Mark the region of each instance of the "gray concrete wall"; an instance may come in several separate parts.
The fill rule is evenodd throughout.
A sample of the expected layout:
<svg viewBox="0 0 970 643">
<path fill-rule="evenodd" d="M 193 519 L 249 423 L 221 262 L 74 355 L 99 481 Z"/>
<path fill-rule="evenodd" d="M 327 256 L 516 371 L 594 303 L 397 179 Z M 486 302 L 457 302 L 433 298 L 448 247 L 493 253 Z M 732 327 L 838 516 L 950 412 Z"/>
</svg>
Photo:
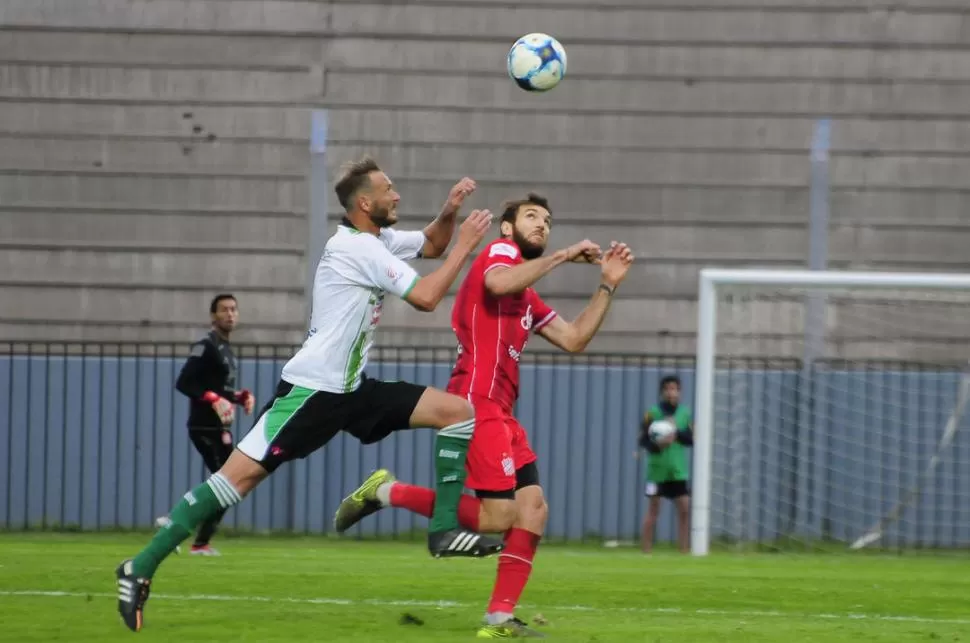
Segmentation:
<svg viewBox="0 0 970 643">
<path fill-rule="evenodd" d="M 123 339 L 185 341 L 205 325 L 205 303 L 212 293 L 229 288 L 240 294 L 244 314 L 241 340 L 296 343 L 303 333 L 302 281 L 306 231 L 309 112 L 314 105 L 330 108 L 330 166 L 366 151 L 377 156 L 402 188 L 402 226 L 420 226 L 436 212 L 451 183 L 467 173 L 481 184 L 472 204 L 494 208 L 505 199 L 534 188 L 549 194 L 556 209 L 555 244 L 587 237 L 630 240 L 640 257 L 594 349 L 692 352 L 697 274 L 703 265 L 799 267 L 807 260 L 808 150 L 815 118 L 833 117 L 831 256 L 833 268 L 965 271 L 969 232 L 970 56 L 962 29 L 970 8 L 957 0 L 858 7 L 828 0 L 808 6 L 793 0 L 724 1 L 717 10 L 697 11 L 692 3 L 544 0 L 520 8 L 459 0 L 443 5 L 275 0 L 154 0 L 133 10 L 133 0 L 7 0 L 0 9 L 0 335 L 17 339 Z M 539 24 L 562 39 L 570 56 L 569 78 L 554 91 L 540 96 L 519 91 L 504 75 L 504 54 L 524 24 Z M 832 328 L 834 352 L 897 356 L 932 350 L 941 342 L 912 336 L 903 324 L 880 327 L 880 337 L 841 342 L 864 317 L 850 317 Z M 447 310 L 428 316 L 392 304 L 379 342 L 451 345 Z M 575 314 L 597 281 L 595 271 L 570 267 L 546 277 L 540 290 L 566 314 Z M 780 333 L 758 344 L 758 352 L 799 352 L 799 341 Z M 794 312 L 773 308 L 768 318 L 789 318 Z"/>
</svg>

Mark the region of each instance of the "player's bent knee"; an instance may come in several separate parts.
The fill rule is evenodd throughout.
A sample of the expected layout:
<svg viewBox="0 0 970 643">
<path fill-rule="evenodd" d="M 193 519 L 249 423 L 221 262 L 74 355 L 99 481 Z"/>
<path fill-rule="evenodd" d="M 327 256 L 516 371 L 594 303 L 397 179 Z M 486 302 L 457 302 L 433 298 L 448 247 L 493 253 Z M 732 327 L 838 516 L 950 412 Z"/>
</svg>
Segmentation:
<svg viewBox="0 0 970 643">
<path fill-rule="evenodd" d="M 447 402 L 442 404 L 441 419 L 442 417 L 442 428 L 470 420 L 474 418 L 475 412 L 473 407 L 470 402 L 460 397 L 449 394 Z"/>
<path fill-rule="evenodd" d="M 542 533 L 548 518 L 548 506 L 541 488 L 536 485 L 519 489 L 516 495 L 517 513 L 516 526 L 526 529 L 535 533 Z"/>
<path fill-rule="evenodd" d="M 474 409 L 468 401 L 461 397 L 433 388 L 427 388 L 421 397 L 410 419 L 410 427 L 428 427 L 439 429 L 470 420 L 474 417 Z"/>
<path fill-rule="evenodd" d="M 488 533 L 504 532 L 513 526 L 516 522 L 518 510 L 516 502 L 512 499 L 498 498 L 482 498 L 482 512 L 480 518 L 479 530 Z"/>
<path fill-rule="evenodd" d="M 234 488 L 243 498 L 268 476 L 268 472 L 263 468 L 261 464 L 236 449 L 231 454 L 224 465 L 220 468 L 219 472 Z"/>
</svg>

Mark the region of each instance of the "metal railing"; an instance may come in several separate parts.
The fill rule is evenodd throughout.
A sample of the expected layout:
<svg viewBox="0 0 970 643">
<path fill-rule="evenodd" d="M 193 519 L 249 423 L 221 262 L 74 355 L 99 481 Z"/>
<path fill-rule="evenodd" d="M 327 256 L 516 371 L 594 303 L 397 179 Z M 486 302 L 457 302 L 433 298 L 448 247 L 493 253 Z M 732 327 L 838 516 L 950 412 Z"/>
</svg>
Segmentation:
<svg viewBox="0 0 970 643">
<path fill-rule="evenodd" d="M 0 528 L 78 528 L 87 530 L 150 527 L 183 493 L 207 476 L 186 432 L 187 401 L 173 386 L 189 347 L 181 344 L 0 343 L 0 467 Z M 542 480 L 550 505 L 549 538 L 576 540 L 590 538 L 630 540 L 637 537 L 643 513 L 643 459 L 633 458 L 642 414 L 656 399 L 660 378 L 671 373 L 681 376 L 684 401 L 693 401 L 693 356 L 573 355 L 531 352 L 521 358 L 521 394 L 517 412 L 538 455 Z M 326 533 L 339 500 L 372 469 L 386 465 L 404 480 L 429 485 L 432 472 L 432 431 L 403 431 L 366 448 L 343 434 L 308 459 L 287 464 L 227 516 L 225 525 L 243 530 Z M 784 414 L 800 406 L 791 396 L 812 395 L 815 409 L 832 402 L 818 386 L 773 386 L 773 377 L 789 383 L 801 371 L 797 360 L 735 359 L 722 365 L 721 372 L 748 381 L 746 404 L 758 406 L 759 413 L 747 413 L 764 430 L 785 432 Z M 454 350 L 437 348 L 375 348 L 367 373 L 380 379 L 402 379 L 444 388 L 455 357 Z M 254 390 L 259 405 L 273 394 L 282 367 L 297 347 L 237 345 L 240 386 Z M 401 511 L 384 511 L 355 529 L 360 535 L 401 535 L 426 528 L 426 520 Z M 664 509 L 658 531 L 658 540 L 672 540 L 676 528 L 669 507 Z M 923 380 L 929 403 L 951 384 L 942 376 Z M 925 366 L 869 364 L 873 378 L 893 369 L 925 372 Z M 237 441 L 248 430 L 251 419 L 239 413 L 232 429 Z M 777 490 L 770 502 L 784 504 L 777 494 L 799 494 L 799 488 Z M 772 481 L 766 466 L 753 487 Z M 750 520 L 765 521 L 764 510 L 751 512 Z M 871 398 L 869 404 L 895 404 L 899 401 Z M 868 409 L 868 413 L 884 415 L 893 409 Z M 736 418 L 724 417 L 726 427 L 737 423 Z"/>
</svg>

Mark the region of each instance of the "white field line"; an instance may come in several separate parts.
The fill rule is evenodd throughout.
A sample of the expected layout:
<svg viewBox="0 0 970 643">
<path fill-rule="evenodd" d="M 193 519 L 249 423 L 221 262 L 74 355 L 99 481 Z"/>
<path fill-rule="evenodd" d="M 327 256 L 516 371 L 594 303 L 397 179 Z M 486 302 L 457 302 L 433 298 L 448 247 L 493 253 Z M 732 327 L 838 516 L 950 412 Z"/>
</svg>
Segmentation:
<svg viewBox="0 0 970 643">
<path fill-rule="evenodd" d="M 857 621 L 878 621 L 938 624 L 970 625 L 970 619 L 925 617 L 906 615 L 891 615 L 848 613 L 806 613 L 774 611 L 706 609 L 620 607 L 603 607 L 579 605 L 523 605 L 529 608 L 539 608 L 552 612 L 595 612 L 654 614 L 669 614 L 723 616 L 743 618 L 771 617 Z M 448 601 L 366 599 L 362 600 L 334 598 L 303 598 L 204 594 L 190 595 L 151 594 L 152 599 L 179 601 L 199 601 L 257 603 L 278 603 L 343 606 L 414 607 L 440 609 L 475 608 L 481 605 Z M 116 594 L 57 591 L 29 590 L 0 590 L 0 597 L 79 598 L 83 597 L 116 598 Z"/>
</svg>

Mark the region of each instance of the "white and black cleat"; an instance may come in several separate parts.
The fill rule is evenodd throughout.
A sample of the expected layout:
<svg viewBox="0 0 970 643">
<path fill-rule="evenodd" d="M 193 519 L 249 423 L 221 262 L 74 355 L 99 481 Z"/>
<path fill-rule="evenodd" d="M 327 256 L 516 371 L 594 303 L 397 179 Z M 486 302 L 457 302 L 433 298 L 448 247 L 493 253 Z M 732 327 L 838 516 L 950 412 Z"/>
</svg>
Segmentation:
<svg viewBox="0 0 970 643">
<path fill-rule="evenodd" d="M 436 558 L 453 557 L 459 557 L 482 558 L 494 555 L 502 551 L 504 547 L 504 543 L 492 537 L 484 536 L 472 531 L 461 528 L 456 528 L 442 532 L 430 532 L 428 536 L 428 548 L 431 555 Z"/>
<path fill-rule="evenodd" d="M 144 606 L 148 599 L 150 591 L 150 580 L 145 578 L 139 578 L 134 575 L 132 560 L 125 560 L 116 570 L 118 594 L 118 611 L 125 625 L 134 632 L 140 631 L 143 625 Z"/>
</svg>

